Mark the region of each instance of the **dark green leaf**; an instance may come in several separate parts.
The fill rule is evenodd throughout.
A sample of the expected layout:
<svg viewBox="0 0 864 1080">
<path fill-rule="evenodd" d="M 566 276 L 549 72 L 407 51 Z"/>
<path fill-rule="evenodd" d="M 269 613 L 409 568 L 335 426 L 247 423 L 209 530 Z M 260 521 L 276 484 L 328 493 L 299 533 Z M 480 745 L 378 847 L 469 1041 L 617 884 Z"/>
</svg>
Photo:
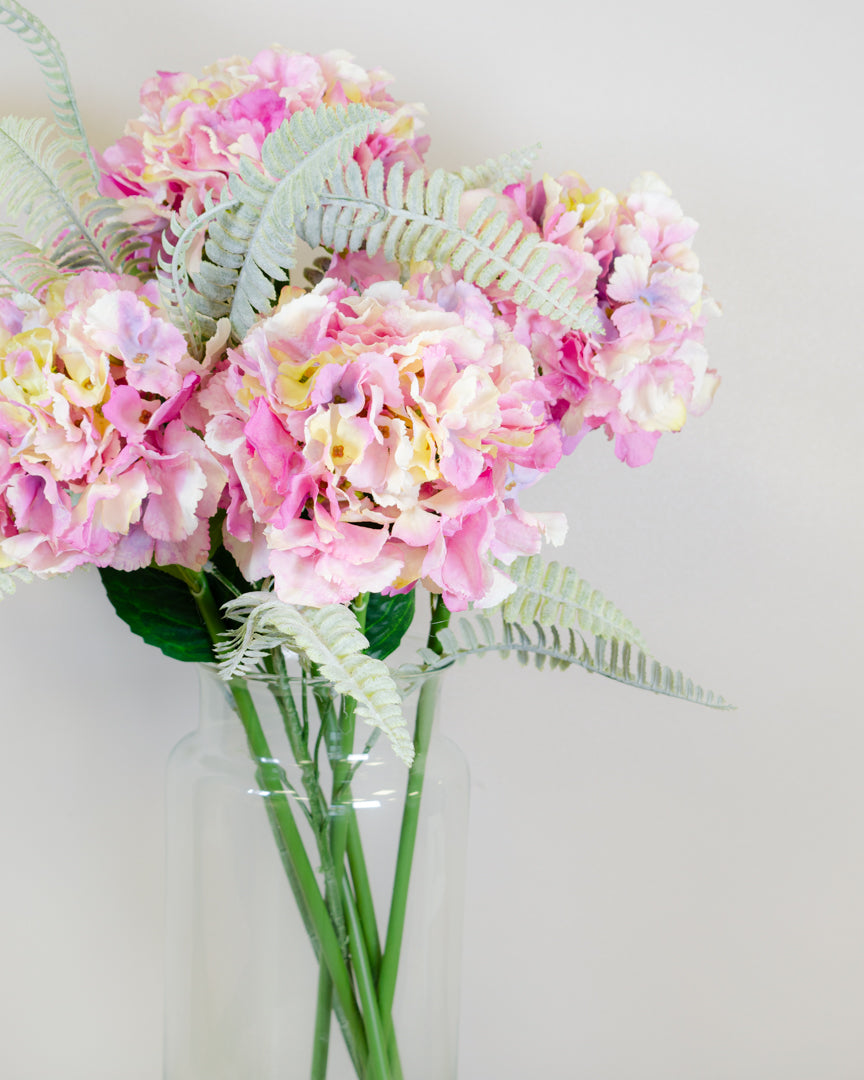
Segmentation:
<svg viewBox="0 0 864 1080">
<path fill-rule="evenodd" d="M 374 593 L 369 596 L 364 633 L 369 642 L 368 655 L 378 659 L 384 659 L 395 651 L 413 621 L 415 606 L 415 591 L 390 596 Z"/>
<path fill-rule="evenodd" d="M 180 580 L 156 568 L 149 567 L 129 572 L 103 567 L 99 572 L 110 602 L 121 619 L 146 642 L 159 648 L 171 658 L 187 662 L 213 662 L 214 658 L 209 635 L 188 587 Z"/>
</svg>

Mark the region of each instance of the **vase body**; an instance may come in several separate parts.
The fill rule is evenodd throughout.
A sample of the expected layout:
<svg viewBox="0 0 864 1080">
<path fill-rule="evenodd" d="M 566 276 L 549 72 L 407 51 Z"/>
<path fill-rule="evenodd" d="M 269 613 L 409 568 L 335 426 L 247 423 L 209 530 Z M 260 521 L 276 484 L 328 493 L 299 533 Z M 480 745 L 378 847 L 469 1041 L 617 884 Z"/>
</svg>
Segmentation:
<svg viewBox="0 0 864 1080">
<path fill-rule="evenodd" d="M 284 712 L 269 680 L 246 680 L 270 758 L 262 767 L 260 747 L 253 754 L 233 696 L 211 671 L 202 670 L 200 728 L 179 743 L 168 762 L 165 1080 L 372 1080 L 455 1080 L 468 798 L 468 770 L 459 748 L 433 731 L 426 760 L 393 1002 L 390 1038 L 397 1063 L 381 1071 L 350 1053 L 344 1018 L 333 1012 L 322 1028 L 321 953 L 286 858 L 274 815 L 275 799 L 289 806 L 325 903 L 329 894 L 320 852 L 321 814 L 334 819 L 348 807 L 359 836 L 381 949 L 385 947 L 409 771 L 383 736 L 368 750 L 369 727 L 358 722 L 351 758 L 350 788 L 335 790 L 324 737 L 315 755 L 314 697 L 297 677 L 289 680 L 299 716 L 305 716 L 309 758 L 300 762 L 286 733 Z M 403 702 L 410 731 L 421 686 L 417 681 L 404 689 Z M 361 976 L 343 935 L 340 940 L 354 987 Z M 344 874 L 352 895 L 360 895 L 344 859 Z M 310 759 L 316 757 L 318 791 L 310 780 Z"/>
</svg>

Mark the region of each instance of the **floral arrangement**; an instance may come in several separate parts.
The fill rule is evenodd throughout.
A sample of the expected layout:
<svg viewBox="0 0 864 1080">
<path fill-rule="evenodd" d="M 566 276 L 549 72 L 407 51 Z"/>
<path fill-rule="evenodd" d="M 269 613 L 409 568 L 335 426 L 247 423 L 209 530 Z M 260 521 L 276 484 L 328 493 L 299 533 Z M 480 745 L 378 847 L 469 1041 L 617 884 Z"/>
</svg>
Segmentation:
<svg viewBox="0 0 864 1080">
<path fill-rule="evenodd" d="M 414 732 L 404 718 L 394 673 L 386 662 L 411 624 L 420 592 L 431 598 L 427 645 L 402 672 L 424 676 L 467 654 L 513 651 L 554 667 L 579 666 L 635 686 L 725 708 L 725 702 L 649 658 L 642 637 L 626 618 L 570 569 L 541 557 L 543 543 L 560 544 L 567 524 L 559 513 L 531 514 L 519 504 L 520 490 L 550 471 L 592 430 L 601 429 L 628 466 L 647 464 L 659 439 L 708 407 L 719 382 L 703 346 L 704 323 L 718 308 L 705 288 L 692 243 L 696 228 L 657 176 L 643 173 L 622 196 L 590 185 L 576 172 L 530 180 L 530 150 L 455 172 L 424 168 L 423 108 L 393 100 L 386 73 L 362 68 L 344 51 L 314 57 L 277 48 L 217 62 L 201 74 L 161 73 L 143 84 L 140 116 L 100 155 L 88 144 L 59 45 L 37 18 L 13 0 L 0 0 L 0 20 L 30 47 L 46 75 L 55 119 L 0 121 L 0 178 L 9 222 L 0 235 L 0 586 L 95 565 L 118 614 L 146 640 L 180 661 L 218 662 L 247 734 L 254 728 L 243 685 L 256 670 L 278 674 L 290 653 L 305 677 L 327 680 L 332 692 L 320 724 L 365 722 L 388 735 L 419 793 L 423 691 Z M 331 948 L 332 923 L 345 899 L 326 892 L 309 929 L 358 1076 L 379 1080 L 401 1075 L 384 1038 L 399 954 L 389 956 L 389 986 L 360 986 L 357 942 Z M 311 250 L 304 278 L 297 265 L 300 244 Z M 407 891 L 411 851 L 396 886 Z M 275 822 L 277 844 L 291 825 Z"/>
</svg>

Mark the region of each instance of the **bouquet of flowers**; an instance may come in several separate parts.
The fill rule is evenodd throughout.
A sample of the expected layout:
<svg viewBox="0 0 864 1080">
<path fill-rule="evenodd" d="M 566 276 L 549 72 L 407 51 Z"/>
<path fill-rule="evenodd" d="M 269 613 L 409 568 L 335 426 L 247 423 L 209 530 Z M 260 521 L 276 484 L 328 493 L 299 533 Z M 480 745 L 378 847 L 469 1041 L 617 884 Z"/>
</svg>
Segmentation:
<svg viewBox="0 0 864 1080">
<path fill-rule="evenodd" d="M 391 1016 L 430 721 L 433 681 L 422 684 L 413 728 L 403 712 L 400 679 L 422 680 L 463 656 L 495 651 L 559 668 L 577 666 L 641 688 L 724 708 L 726 703 L 653 660 L 632 623 L 570 569 L 540 556 L 542 544 L 562 542 L 563 515 L 525 511 L 519 491 L 553 469 L 590 431 L 601 428 L 630 467 L 649 463 L 658 440 L 707 408 L 719 381 L 702 346 L 705 321 L 718 309 L 706 290 L 691 243 L 696 229 L 658 177 L 644 173 L 620 197 L 572 172 L 531 180 L 532 150 L 453 172 L 424 168 L 423 110 L 392 99 L 384 71 L 363 69 L 344 51 L 312 57 L 273 46 L 254 57 L 221 60 L 200 74 L 161 73 L 144 83 L 139 117 L 100 155 L 86 138 L 60 46 L 37 18 L 13 0 L 0 0 L 0 20 L 29 46 L 46 77 L 55 119 L 0 121 L 0 178 L 8 225 L 0 236 L 0 592 L 20 581 L 95 565 L 119 617 L 172 658 L 217 666 L 263 784 L 283 795 L 292 787 L 273 762 L 248 685 L 260 673 L 271 679 L 305 789 L 314 850 L 303 850 L 290 802 L 277 802 L 269 823 L 321 971 L 312 1078 L 327 1076 L 327 1031 L 335 1014 L 357 1077 L 384 1080 L 403 1076 Z M 380 949 L 374 915 L 367 919 L 360 844 L 345 806 L 359 724 L 371 742 L 382 731 L 406 769 L 407 791 L 385 947 Z M 400 669 L 388 663 L 416 616 L 427 641 Z M 325 798 L 318 750 L 323 747 L 340 797 Z M 290 686 L 289 670 L 313 691 L 316 719 Z"/>
</svg>

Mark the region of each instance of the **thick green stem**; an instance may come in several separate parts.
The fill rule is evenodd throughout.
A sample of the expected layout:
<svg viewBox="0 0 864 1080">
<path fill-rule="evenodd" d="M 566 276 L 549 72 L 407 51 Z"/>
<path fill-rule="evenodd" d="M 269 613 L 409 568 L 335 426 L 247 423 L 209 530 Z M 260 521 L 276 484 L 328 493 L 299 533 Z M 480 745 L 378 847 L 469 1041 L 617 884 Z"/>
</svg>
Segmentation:
<svg viewBox="0 0 864 1080">
<path fill-rule="evenodd" d="M 334 852 L 331 845 L 329 810 L 320 785 L 317 768 L 309 753 L 307 738 L 307 727 L 300 718 L 292 697 L 280 693 L 274 688 L 286 732 L 295 760 L 300 768 L 304 788 L 309 798 L 314 830 L 324 875 L 327 903 L 344 955 L 348 958 L 348 935 L 344 917 L 339 881 L 342 856 Z M 325 1080 L 328 1065 L 331 1017 L 333 1007 L 332 980 L 327 966 L 319 956 L 319 973 L 310 1075 L 310 1080 Z M 276 654 L 267 665 L 271 673 L 285 678 L 284 662 Z"/>
<path fill-rule="evenodd" d="M 268 793 L 268 811 L 283 861 L 291 867 L 288 876 L 299 902 L 302 917 L 312 939 L 313 948 L 326 966 L 338 1002 L 338 1012 L 351 1056 L 359 1076 L 363 1076 L 363 1065 L 369 1054 L 364 1024 L 354 996 L 354 988 L 331 917 L 320 891 L 316 877 L 292 813 L 290 803 L 283 787 L 280 767 L 273 758 L 247 686 L 242 679 L 233 679 L 228 685 L 246 734 L 250 752 L 258 764 L 257 774 Z M 179 574 L 172 568 L 188 585 L 214 643 L 222 638 L 225 628 L 204 574 L 186 570 Z"/>
<path fill-rule="evenodd" d="M 322 963 L 319 973 L 311 1073 L 310 1080 L 325 1080 L 329 1047 L 329 1037 L 332 1002 L 332 982 L 328 969 Z M 338 765 L 353 749 L 353 707 L 350 711 L 348 724 L 343 723 L 341 740 L 335 730 L 335 711 L 329 698 L 326 703 L 319 698 L 319 708 L 322 730 L 326 730 L 333 771 L 333 807 L 337 806 L 337 796 L 342 785 L 342 771 Z M 344 829 L 338 816 L 331 819 L 326 840 L 329 845 L 329 858 L 332 869 L 333 897 L 328 897 L 331 908 L 338 908 L 340 924 L 345 925 L 340 892 L 340 883 L 344 875 L 343 863 L 345 846 Z M 353 606 L 361 627 L 365 622 L 368 594 L 364 594 Z M 343 704 L 343 715 L 348 707 L 348 702 Z"/>
<path fill-rule="evenodd" d="M 347 931 L 342 910 L 339 880 L 339 869 L 342 859 L 332 851 L 329 836 L 330 812 L 319 781 L 318 771 L 309 753 L 308 746 L 303 734 L 303 725 L 292 696 L 287 690 L 284 660 L 276 653 L 266 664 L 268 671 L 280 680 L 273 690 L 294 759 L 300 769 L 303 786 L 309 800 L 309 807 L 325 885 L 325 893 L 338 938 L 343 947 L 343 954 L 347 952 Z"/>
<path fill-rule="evenodd" d="M 361 1006 L 368 1038 L 369 1052 L 367 1080 L 390 1080 L 391 1074 L 387 1063 L 386 1034 L 380 1016 L 375 986 L 358 913 L 347 879 L 342 877 L 343 900 L 347 917 L 351 949 Z"/>
<path fill-rule="evenodd" d="M 330 864 L 332 868 L 333 897 L 327 896 L 332 910 L 337 908 L 340 925 L 345 926 L 341 890 L 341 885 L 344 878 L 345 838 L 346 834 L 345 817 L 348 808 L 340 804 L 340 793 L 345 755 L 352 749 L 350 743 L 346 752 L 344 745 L 347 736 L 332 729 L 336 727 L 335 709 L 323 707 L 323 703 L 319 703 L 322 726 L 328 727 L 328 747 L 333 773 L 333 792 L 329 825 L 322 837 L 328 847 Z M 309 1080 L 325 1080 L 329 1045 L 330 1020 L 332 1005 L 332 982 L 328 969 L 322 964 L 320 968 L 317 993 L 312 1066 Z M 354 961 L 354 943 L 346 933 L 346 943 L 350 958 Z M 353 742 L 353 721 L 350 725 L 351 737 Z"/>
<path fill-rule="evenodd" d="M 415 758 L 409 771 L 385 946 L 377 984 L 379 1010 L 385 1024 L 388 1043 L 392 1047 L 394 1040 L 392 1010 L 407 908 L 408 895 L 418 826 L 423 786 L 438 689 L 438 680 L 434 676 L 423 682 L 418 699 L 414 739 Z M 439 595 L 433 601 L 432 616 L 427 646 L 440 654 L 441 650 L 437 635 L 448 623 L 450 614 Z"/>
<path fill-rule="evenodd" d="M 347 854 L 359 914 L 373 975 L 377 982 L 381 958 L 381 950 L 374 905 L 356 813 L 352 806 L 348 815 Z"/>
<path fill-rule="evenodd" d="M 365 1060 L 368 1050 L 364 1027 L 355 999 L 352 982 L 330 914 L 319 889 L 317 879 L 293 816 L 287 795 L 281 789 L 280 767 L 272 760 L 272 755 L 247 689 L 241 680 L 233 680 L 231 687 L 253 756 L 260 762 L 259 772 L 265 782 L 284 849 L 292 865 L 299 888 L 306 922 L 312 926 L 319 945 L 319 953 L 329 972 L 338 1001 L 349 1050 L 360 1061 Z"/>
<path fill-rule="evenodd" d="M 319 970 L 312 1061 L 310 1075 L 311 1080 L 326 1080 L 330 1038 L 330 1021 L 332 1009 L 332 980 L 325 964 L 321 962 Z"/>
<path fill-rule="evenodd" d="M 434 677 L 424 682 L 419 695 L 414 742 L 415 756 L 408 778 L 387 933 L 378 982 L 378 1000 L 382 1016 L 389 1016 L 392 1009 L 407 907 L 408 893 L 415 846 L 425 771 L 437 693 L 437 681 Z"/>
</svg>

